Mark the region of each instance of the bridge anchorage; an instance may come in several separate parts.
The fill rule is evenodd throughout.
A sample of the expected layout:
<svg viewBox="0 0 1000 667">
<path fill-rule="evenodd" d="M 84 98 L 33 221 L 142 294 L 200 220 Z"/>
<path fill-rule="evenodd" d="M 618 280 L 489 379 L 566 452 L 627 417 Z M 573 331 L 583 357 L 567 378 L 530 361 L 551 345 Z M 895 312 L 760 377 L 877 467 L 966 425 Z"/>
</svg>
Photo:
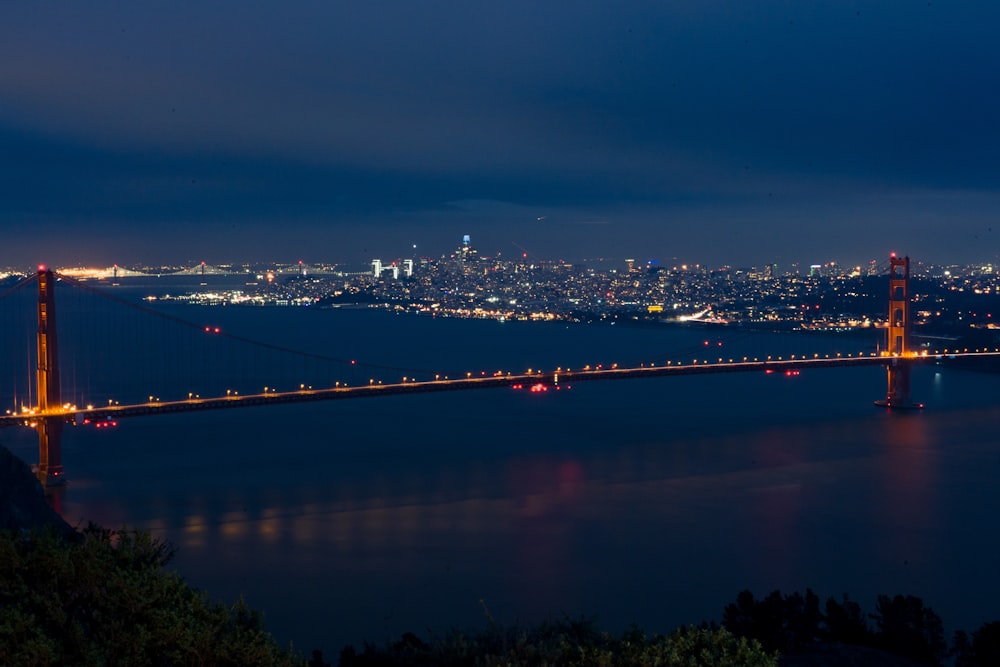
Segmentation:
<svg viewBox="0 0 1000 667">
<path fill-rule="evenodd" d="M 897 258 L 893 252 L 889 260 L 889 304 L 885 353 L 889 357 L 886 365 L 888 384 L 886 398 L 874 401 L 876 406 L 892 409 L 912 410 L 924 408 L 923 404 L 912 401 L 910 394 L 910 375 L 912 360 L 915 355 L 909 350 L 910 324 L 910 301 L 909 286 L 910 264 L 909 257 Z"/>
</svg>

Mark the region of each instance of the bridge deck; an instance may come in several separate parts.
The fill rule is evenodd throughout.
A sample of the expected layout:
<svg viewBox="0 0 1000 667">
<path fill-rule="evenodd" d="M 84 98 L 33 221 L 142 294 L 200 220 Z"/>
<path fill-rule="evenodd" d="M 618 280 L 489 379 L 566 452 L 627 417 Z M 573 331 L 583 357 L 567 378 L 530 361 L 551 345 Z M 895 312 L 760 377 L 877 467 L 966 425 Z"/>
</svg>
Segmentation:
<svg viewBox="0 0 1000 667">
<path fill-rule="evenodd" d="M 483 389 L 541 384 L 548 386 L 580 382 L 727 373 L 772 372 L 837 367 L 881 366 L 901 362 L 904 358 L 873 356 L 863 357 L 816 358 L 674 365 L 553 371 L 428 381 L 298 390 L 285 392 L 274 391 L 265 393 L 151 402 L 136 404 L 68 408 L 0 416 L 0 427 L 26 425 L 43 418 L 61 417 L 68 422 L 109 419 L 306 402 L 337 400 L 394 395 Z M 905 357 L 905 363 L 927 363 L 948 359 L 983 356 L 1000 357 L 996 351 Z"/>
</svg>

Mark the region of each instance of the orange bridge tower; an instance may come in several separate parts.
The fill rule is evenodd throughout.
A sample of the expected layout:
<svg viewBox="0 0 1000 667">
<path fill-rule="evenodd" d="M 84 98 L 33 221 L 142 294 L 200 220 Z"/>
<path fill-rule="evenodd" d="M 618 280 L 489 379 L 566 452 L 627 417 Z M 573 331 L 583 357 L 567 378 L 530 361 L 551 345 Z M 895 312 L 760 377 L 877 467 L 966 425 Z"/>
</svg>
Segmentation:
<svg viewBox="0 0 1000 667">
<path fill-rule="evenodd" d="M 54 292 L 55 281 L 53 272 L 40 266 L 37 277 L 39 292 L 38 307 L 37 356 L 36 376 L 39 417 L 36 423 L 39 442 L 39 461 L 37 475 L 43 486 L 58 486 L 64 483 L 61 453 L 63 417 L 47 416 L 50 412 L 59 410 L 62 406 L 59 374 Z"/>
<path fill-rule="evenodd" d="M 894 253 L 890 256 L 889 283 L 889 304 L 886 343 L 884 354 L 888 357 L 886 365 L 887 370 L 888 386 L 886 398 L 875 401 L 876 405 L 893 409 L 920 409 L 923 405 L 912 401 L 910 395 L 910 376 L 911 366 L 909 345 L 910 325 L 910 300 L 909 287 L 910 265 L 909 257 L 897 258 Z"/>
</svg>

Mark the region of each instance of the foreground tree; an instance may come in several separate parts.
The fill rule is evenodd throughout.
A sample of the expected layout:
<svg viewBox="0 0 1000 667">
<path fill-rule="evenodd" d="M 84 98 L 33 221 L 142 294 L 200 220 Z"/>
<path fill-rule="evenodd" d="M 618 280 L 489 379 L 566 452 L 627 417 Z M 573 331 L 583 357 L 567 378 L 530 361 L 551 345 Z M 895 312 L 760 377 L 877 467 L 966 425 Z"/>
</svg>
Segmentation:
<svg viewBox="0 0 1000 667">
<path fill-rule="evenodd" d="M 972 633 L 972 641 L 963 630 L 955 633 L 952 652 L 955 658 L 955 667 L 994 667 L 1000 664 L 1000 621 L 993 621 L 985 624 Z"/>
<path fill-rule="evenodd" d="M 885 650 L 927 664 L 938 665 L 947 653 L 947 645 L 944 638 L 943 624 L 939 616 L 918 597 L 898 595 L 891 597 L 879 594 L 876 605 L 876 611 L 873 616 L 877 629 L 876 644 Z"/>
<path fill-rule="evenodd" d="M 852 600 L 844 593 L 841 602 L 832 597 L 826 601 L 824 621 L 825 629 L 823 637 L 829 641 L 835 641 L 855 645 L 870 646 L 874 644 L 874 636 L 858 603 Z"/>
<path fill-rule="evenodd" d="M 735 602 L 725 606 L 722 625 L 735 634 L 759 640 L 766 650 L 779 650 L 782 654 L 816 653 L 820 643 L 840 644 L 873 648 L 920 663 L 938 665 L 945 656 L 947 651 L 941 618 L 919 598 L 907 595 L 878 596 L 875 614 L 870 615 L 876 626 L 871 629 L 861 607 L 844 595 L 841 601 L 829 597 L 825 606 L 825 614 L 819 612 L 819 598 L 808 588 L 804 597 L 796 592 L 785 597 L 777 590 L 758 601 L 748 589 L 740 593 Z M 956 635 L 954 654 L 959 657 L 958 666 L 978 652 L 991 656 L 993 631 L 988 624 L 974 634 L 971 642 L 964 632 Z"/>
<path fill-rule="evenodd" d="M 179 575 L 164 568 L 173 556 L 173 548 L 143 532 L 105 530 L 90 526 L 79 542 L 68 542 L 51 531 L 27 533 L 0 530 L 0 664 L 33 665 L 210 665 L 299 665 L 302 661 L 290 652 L 281 649 L 263 627 L 259 614 L 248 607 L 242 600 L 231 606 L 212 603 L 205 595 L 188 587 Z"/>
<path fill-rule="evenodd" d="M 819 597 L 809 588 L 804 597 L 797 592 L 785 597 L 777 590 L 758 601 L 748 589 L 738 594 L 737 601 L 724 607 L 722 625 L 734 634 L 759 640 L 765 649 L 779 651 L 783 653 L 795 652 L 817 640 L 820 634 L 820 623 L 823 617 L 819 610 Z"/>
</svg>

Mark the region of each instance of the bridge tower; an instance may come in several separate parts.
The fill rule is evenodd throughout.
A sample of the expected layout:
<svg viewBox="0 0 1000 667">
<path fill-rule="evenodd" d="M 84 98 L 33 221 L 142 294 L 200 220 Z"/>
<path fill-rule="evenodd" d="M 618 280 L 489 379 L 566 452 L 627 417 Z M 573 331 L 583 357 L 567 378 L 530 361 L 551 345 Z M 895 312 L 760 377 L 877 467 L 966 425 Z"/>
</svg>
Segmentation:
<svg viewBox="0 0 1000 667">
<path fill-rule="evenodd" d="M 914 403 L 910 396 L 910 375 L 911 365 L 909 360 L 910 306 L 909 281 L 910 271 L 910 257 L 897 258 L 894 253 L 890 256 L 889 287 L 889 305 L 885 354 L 889 356 L 886 366 L 887 370 L 888 386 L 886 399 L 874 401 L 877 406 L 898 409 L 910 409 L 923 408 L 922 404 Z"/>
<path fill-rule="evenodd" d="M 37 358 L 36 380 L 39 410 L 42 414 L 62 406 L 59 375 L 55 301 L 55 279 L 52 271 L 40 266 L 37 277 L 39 292 L 38 307 Z M 37 428 L 39 443 L 39 461 L 37 476 L 44 486 L 56 486 L 64 483 L 61 453 L 63 418 L 44 416 L 37 420 Z"/>
</svg>

